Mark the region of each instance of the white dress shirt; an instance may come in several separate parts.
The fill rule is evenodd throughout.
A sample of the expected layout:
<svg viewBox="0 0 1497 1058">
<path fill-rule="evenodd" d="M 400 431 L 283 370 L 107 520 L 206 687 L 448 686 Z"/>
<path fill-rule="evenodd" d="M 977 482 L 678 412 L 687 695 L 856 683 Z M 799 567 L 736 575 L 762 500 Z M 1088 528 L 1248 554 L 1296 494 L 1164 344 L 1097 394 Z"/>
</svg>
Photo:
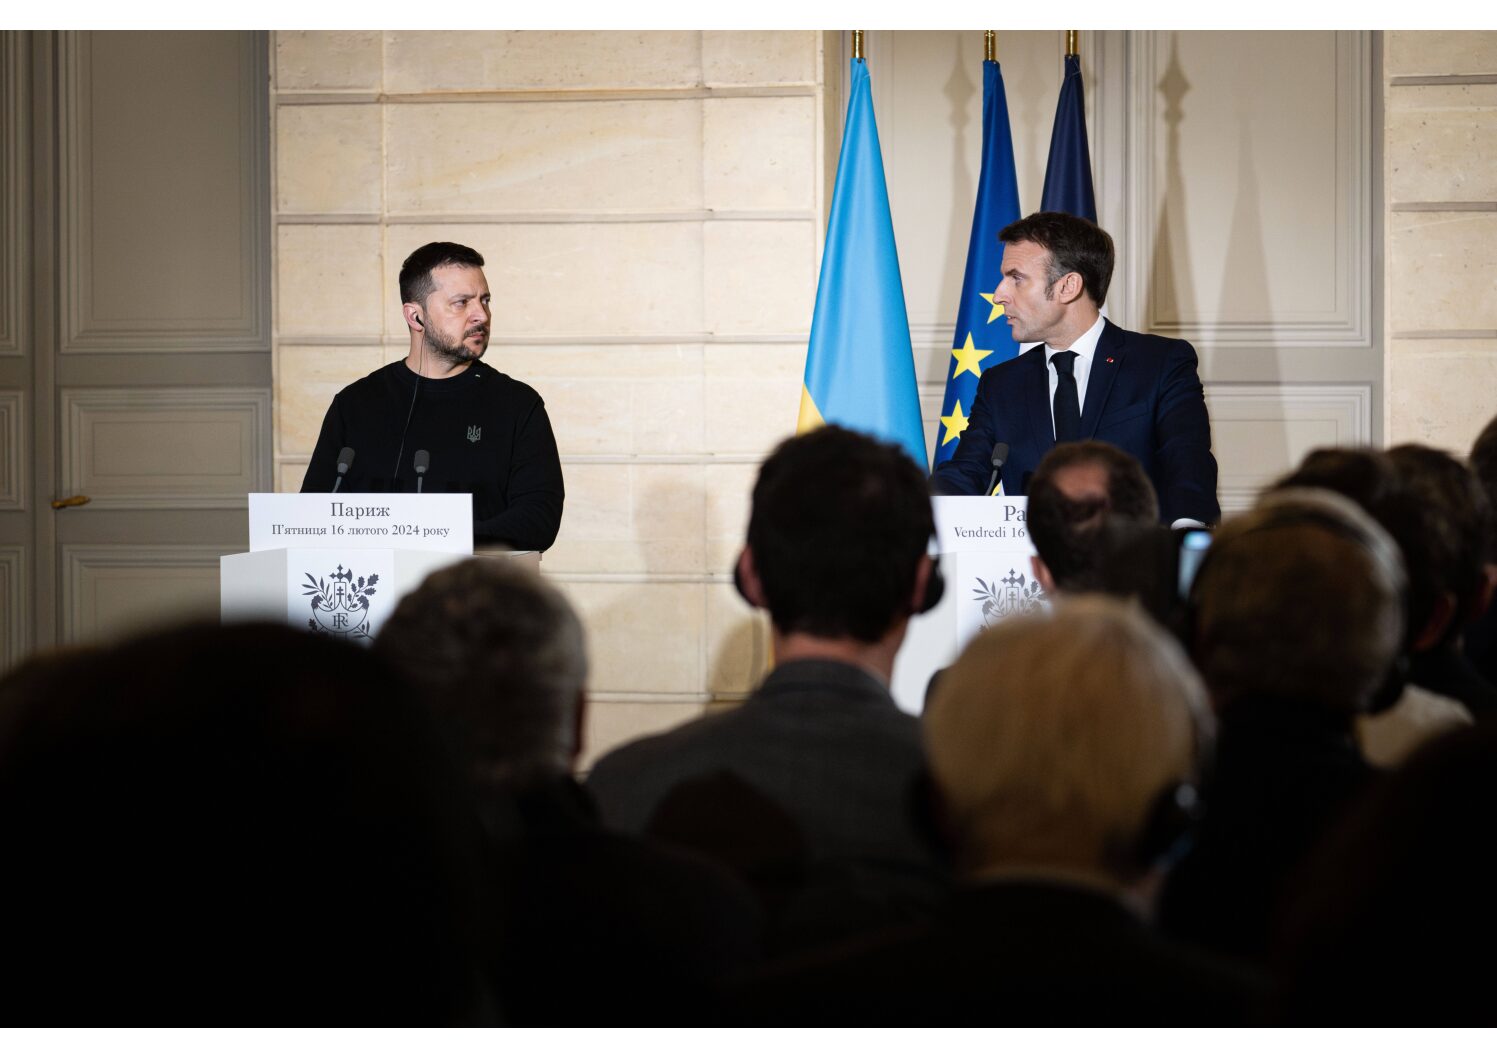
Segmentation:
<svg viewBox="0 0 1497 1058">
<path fill-rule="evenodd" d="M 1105 318 L 1099 315 L 1093 325 L 1072 344 L 1064 349 L 1046 344 L 1044 353 L 1047 368 L 1052 426 L 1052 438 L 1054 434 L 1054 401 L 1058 386 L 1058 374 L 1053 361 L 1055 353 L 1068 350 L 1077 353 L 1073 366 L 1076 383 L 1079 412 L 1084 412 L 1087 386 L 1092 363 L 1100 336 L 1105 325 Z"/>
</svg>

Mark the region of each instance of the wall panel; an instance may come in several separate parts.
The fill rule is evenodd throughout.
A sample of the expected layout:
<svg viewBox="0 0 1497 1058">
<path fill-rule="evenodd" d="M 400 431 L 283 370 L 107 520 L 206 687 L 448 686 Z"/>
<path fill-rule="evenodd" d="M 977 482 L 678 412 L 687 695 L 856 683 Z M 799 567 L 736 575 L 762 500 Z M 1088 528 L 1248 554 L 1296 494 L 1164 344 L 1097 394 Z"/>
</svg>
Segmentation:
<svg viewBox="0 0 1497 1058">
<path fill-rule="evenodd" d="M 19 545 L 2 545 L 0 549 L 0 623 L 0 674 L 12 667 L 25 657 L 30 643 L 29 605 L 27 595 L 27 550 Z"/>
<path fill-rule="evenodd" d="M 64 642 L 100 642 L 129 635 L 154 626 L 192 618 L 216 620 L 219 608 L 219 557 L 241 549 L 237 546 L 65 545 L 62 549 L 62 588 L 66 602 L 60 635 Z"/>
<path fill-rule="evenodd" d="M 18 32 L 0 33 L 0 356 L 13 356 L 24 352 L 25 341 L 23 328 L 28 287 L 26 277 L 30 274 L 28 227 L 23 221 L 23 211 L 30 202 L 27 194 L 29 161 L 27 107 L 31 99 L 23 51 L 28 35 Z"/>
<path fill-rule="evenodd" d="M 253 34 L 197 33 L 186 48 L 183 33 L 64 33 L 60 55 L 62 128 L 60 236 L 65 273 L 61 291 L 61 353 L 264 351 L 269 341 L 266 285 L 266 145 L 261 134 L 266 100 L 256 73 L 265 67 Z M 192 151 L 192 165 L 182 165 L 182 151 Z M 191 233 L 191 237 L 163 238 L 163 233 Z M 222 76 L 225 68 L 240 71 L 237 77 Z"/>
<path fill-rule="evenodd" d="M 17 391 L 0 391 L 0 510 L 23 510 L 27 508 L 28 482 L 26 454 L 30 451 L 29 434 L 24 409 L 24 393 Z"/>
<path fill-rule="evenodd" d="M 270 398 L 267 390 L 166 387 L 155 389 L 65 389 L 61 392 L 63 493 L 89 495 L 95 508 L 244 508 L 248 492 L 268 491 L 271 482 L 263 455 L 270 426 Z"/>
<path fill-rule="evenodd" d="M 1131 33 L 1133 136 L 1130 224 L 1120 248 L 1136 287 L 1121 291 L 1140 330 L 1179 336 L 1221 348 L 1273 345 L 1366 346 L 1372 341 L 1371 38 L 1366 33 Z"/>
</svg>

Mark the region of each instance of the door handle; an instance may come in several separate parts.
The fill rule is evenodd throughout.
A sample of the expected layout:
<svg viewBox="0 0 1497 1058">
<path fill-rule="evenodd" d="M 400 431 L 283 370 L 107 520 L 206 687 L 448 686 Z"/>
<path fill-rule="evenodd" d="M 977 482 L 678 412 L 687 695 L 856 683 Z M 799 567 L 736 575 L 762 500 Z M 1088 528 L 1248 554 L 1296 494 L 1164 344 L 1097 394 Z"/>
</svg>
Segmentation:
<svg viewBox="0 0 1497 1058">
<path fill-rule="evenodd" d="M 86 495 L 76 495 L 64 499 L 54 500 L 51 503 L 52 509 L 57 510 L 65 508 L 82 506 L 91 502 L 91 498 Z"/>
</svg>

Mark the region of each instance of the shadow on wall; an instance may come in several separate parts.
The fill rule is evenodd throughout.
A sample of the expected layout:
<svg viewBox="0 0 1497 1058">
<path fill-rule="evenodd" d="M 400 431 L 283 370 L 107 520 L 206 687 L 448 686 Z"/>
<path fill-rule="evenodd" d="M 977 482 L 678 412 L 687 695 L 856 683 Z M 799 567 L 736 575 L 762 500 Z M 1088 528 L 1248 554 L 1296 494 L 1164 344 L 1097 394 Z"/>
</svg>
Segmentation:
<svg viewBox="0 0 1497 1058">
<path fill-rule="evenodd" d="M 1144 331 L 1160 326 L 1179 331 L 1198 348 L 1203 378 L 1211 376 L 1212 350 L 1190 328 L 1210 322 L 1218 328 L 1272 318 L 1256 154 L 1247 111 L 1240 108 L 1234 205 L 1228 237 L 1216 251 L 1222 258 L 1221 289 L 1214 305 L 1204 306 L 1195 291 L 1187 190 L 1180 144 L 1182 129 L 1187 116 L 1183 101 L 1191 88 L 1179 58 L 1179 34 L 1170 34 L 1170 59 L 1157 85 L 1166 129 L 1165 186 L 1160 202 L 1142 324 Z M 1213 417 L 1213 439 L 1224 488 L 1231 490 L 1231 482 L 1253 480 L 1255 487 L 1296 462 L 1303 452 L 1291 448 L 1288 417 L 1280 407 L 1253 419 L 1250 452 L 1236 450 L 1228 421 Z M 1254 305 L 1253 321 L 1227 319 L 1227 305 Z M 1240 491 L 1234 499 L 1230 491 L 1223 499 L 1224 515 L 1244 508 Z M 1263 358 L 1284 354 L 1271 347 L 1260 350 Z M 1285 366 L 1281 364 L 1271 377 L 1281 377 Z M 1271 420 L 1282 424 L 1278 429 L 1266 428 Z"/>
</svg>

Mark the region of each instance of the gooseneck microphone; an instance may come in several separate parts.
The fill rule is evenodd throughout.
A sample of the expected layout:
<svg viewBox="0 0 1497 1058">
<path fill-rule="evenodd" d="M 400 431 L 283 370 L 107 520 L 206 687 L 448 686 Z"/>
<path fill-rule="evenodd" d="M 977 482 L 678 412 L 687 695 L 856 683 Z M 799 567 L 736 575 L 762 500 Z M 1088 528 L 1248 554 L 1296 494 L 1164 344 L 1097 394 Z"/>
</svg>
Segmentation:
<svg viewBox="0 0 1497 1058">
<path fill-rule="evenodd" d="M 1009 454 L 1010 446 L 1005 442 L 1000 441 L 994 445 L 991 455 L 991 461 L 993 472 L 984 495 L 991 496 L 998 482 L 1002 468 Z"/>
<path fill-rule="evenodd" d="M 337 478 L 331 491 L 336 492 L 340 487 L 354 460 L 355 452 L 353 448 L 345 446 L 340 451 L 337 458 Z"/>
<path fill-rule="evenodd" d="M 430 458 L 428 450 L 418 450 L 414 456 L 414 470 L 417 477 L 417 485 L 416 492 L 421 494 L 424 481 L 424 475 L 429 468 Z"/>
</svg>

